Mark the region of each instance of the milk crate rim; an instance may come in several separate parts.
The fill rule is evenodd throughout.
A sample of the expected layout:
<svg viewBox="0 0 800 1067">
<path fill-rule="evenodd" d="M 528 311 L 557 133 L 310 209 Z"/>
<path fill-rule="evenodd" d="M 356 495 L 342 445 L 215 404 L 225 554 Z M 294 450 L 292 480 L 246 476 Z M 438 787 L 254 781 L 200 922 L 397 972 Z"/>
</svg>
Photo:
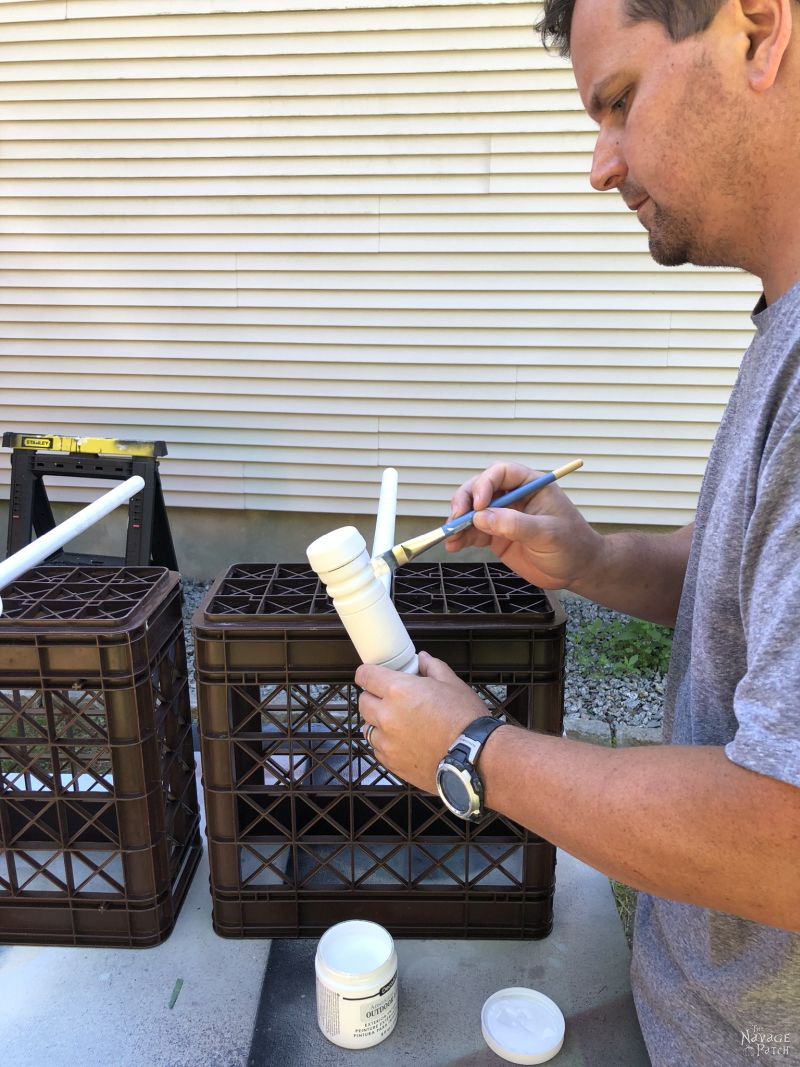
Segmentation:
<svg viewBox="0 0 800 1067">
<path fill-rule="evenodd" d="M 29 570 L 0 591 L 0 595 L 6 603 L 13 598 L 15 588 L 49 577 L 42 572 L 53 572 L 50 576 L 53 580 L 66 581 L 70 574 L 90 572 L 101 577 L 107 574 L 109 581 L 115 574 L 123 575 L 127 572 L 147 573 L 155 578 L 138 602 L 131 601 L 131 610 L 120 618 L 94 619 L 20 618 L 4 613 L 0 614 L 0 634 L 5 640 L 17 635 L 45 634 L 49 635 L 84 634 L 126 634 L 146 623 L 154 605 L 160 601 L 165 601 L 174 588 L 180 586 L 180 574 L 163 567 L 88 566 L 40 565 Z M 96 606 L 104 604 L 101 598 Z"/>
<path fill-rule="evenodd" d="M 328 636 L 344 636 L 345 631 L 338 617 L 332 613 L 273 613 L 269 614 L 212 612 L 208 610 L 227 581 L 233 580 L 236 569 L 251 569 L 274 570 L 281 567 L 302 569 L 305 565 L 294 563 L 237 563 L 229 566 L 215 578 L 202 601 L 192 615 L 191 627 L 200 638 L 215 639 L 216 635 L 231 630 L 242 636 L 251 628 L 260 632 L 273 631 L 288 635 L 301 630 L 304 637 L 312 633 Z M 558 597 L 551 591 L 530 586 L 549 605 L 546 611 L 497 612 L 405 612 L 400 608 L 399 613 L 410 632 L 423 633 L 445 629 L 463 632 L 478 628 L 483 633 L 488 629 L 512 631 L 557 631 L 566 625 L 566 613 Z M 510 578 L 517 577 L 500 563 L 430 564 L 451 570 L 463 569 L 467 578 L 466 571 L 483 566 L 488 580 L 493 583 L 495 576 L 491 570 L 506 569 Z M 310 577 L 313 573 L 306 567 Z"/>
</svg>

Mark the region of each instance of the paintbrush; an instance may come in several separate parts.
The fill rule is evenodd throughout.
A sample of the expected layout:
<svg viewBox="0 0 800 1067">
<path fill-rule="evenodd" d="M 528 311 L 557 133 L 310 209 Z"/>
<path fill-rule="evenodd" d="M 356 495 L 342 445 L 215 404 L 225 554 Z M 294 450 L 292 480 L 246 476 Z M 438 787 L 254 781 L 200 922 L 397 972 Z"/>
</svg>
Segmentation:
<svg viewBox="0 0 800 1067">
<path fill-rule="evenodd" d="M 398 567 L 408 563 L 439 543 L 463 531 L 472 524 L 476 512 L 473 510 L 430 531 L 400 543 L 380 555 L 373 558 L 371 562 L 374 573 L 379 577 L 394 573 Z M 583 464 L 583 459 L 576 459 L 565 465 L 515 489 L 493 500 L 488 506 L 494 508 L 506 507 L 514 503 L 525 499 L 556 480 L 580 468 Z"/>
</svg>

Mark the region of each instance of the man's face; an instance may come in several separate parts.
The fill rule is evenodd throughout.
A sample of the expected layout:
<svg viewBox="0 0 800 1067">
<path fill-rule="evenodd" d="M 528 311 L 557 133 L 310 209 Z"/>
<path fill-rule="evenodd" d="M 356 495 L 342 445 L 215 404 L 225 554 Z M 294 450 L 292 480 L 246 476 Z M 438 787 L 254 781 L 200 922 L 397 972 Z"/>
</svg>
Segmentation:
<svg viewBox="0 0 800 1067">
<path fill-rule="evenodd" d="M 577 0 L 572 23 L 571 54 L 578 87 L 586 110 L 600 127 L 591 173 L 592 184 L 599 190 L 617 189 L 648 231 L 651 255 L 659 263 L 672 266 L 690 262 L 700 265 L 741 266 L 744 255 L 742 240 L 747 240 L 747 206 L 757 202 L 754 177 L 747 164 L 748 119 L 739 92 L 736 49 L 729 44 L 726 4 L 705 33 L 674 43 L 661 24 L 651 21 L 626 24 L 622 0 Z"/>
</svg>

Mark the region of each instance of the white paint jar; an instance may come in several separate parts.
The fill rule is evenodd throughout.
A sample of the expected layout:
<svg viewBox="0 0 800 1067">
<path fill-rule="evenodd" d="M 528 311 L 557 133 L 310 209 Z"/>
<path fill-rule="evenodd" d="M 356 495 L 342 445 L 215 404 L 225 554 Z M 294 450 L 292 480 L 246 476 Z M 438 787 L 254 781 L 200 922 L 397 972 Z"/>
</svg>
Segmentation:
<svg viewBox="0 0 800 1067">
<path fill-rule="evenodd" d="M 391 1034 L 397 1019 L 398 998 L 397 977 L 397 957 L 392 937 L 381 925 L 365 920 L 350 920 L 333 925 L 320 939 L 315 960 L 318 1024 L 324 1036 L 333 1043 L 346 1049 L 362 1049 L 378 1044 Z"/>
</svg>

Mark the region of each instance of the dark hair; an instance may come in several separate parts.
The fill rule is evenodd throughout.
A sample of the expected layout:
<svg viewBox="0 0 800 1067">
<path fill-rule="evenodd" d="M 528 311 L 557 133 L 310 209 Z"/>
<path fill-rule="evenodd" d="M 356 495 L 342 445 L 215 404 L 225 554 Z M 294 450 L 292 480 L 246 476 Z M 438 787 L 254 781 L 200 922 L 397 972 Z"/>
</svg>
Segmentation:
<svg viewBox="0 0 800 1067">
<path fill-rule="evenodd" d="M 679 41 L 702 32 L 709 26 L 724 0 L 623 0 L 626 17 L 629 22 L 655 21 L 664 26 L 672 40 Z M 545 0 L 543 16 L 534 26 L 539 33 L 546 48 L 553 48 L 563 57 L 569 56 L 572 19 L 576 0 Z"/>
</svg>

